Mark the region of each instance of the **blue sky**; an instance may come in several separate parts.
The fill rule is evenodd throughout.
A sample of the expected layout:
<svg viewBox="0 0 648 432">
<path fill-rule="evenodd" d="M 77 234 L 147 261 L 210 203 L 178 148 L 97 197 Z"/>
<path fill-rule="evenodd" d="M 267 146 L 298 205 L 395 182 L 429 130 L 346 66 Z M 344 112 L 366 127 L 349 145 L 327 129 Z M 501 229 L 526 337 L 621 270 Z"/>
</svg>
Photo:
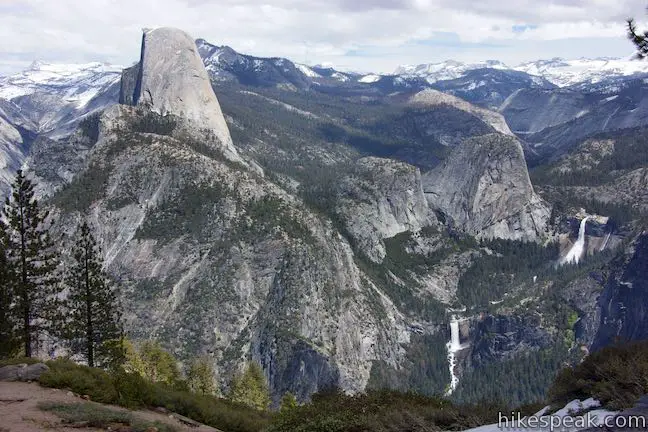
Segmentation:
<svg viewBox="0 0 648 432">
<path fill-rule="evenodd" d="M 241 52 L 262 56 L 282 56 L 308 64 L 332 64 L 339 68 L 362 71 L 391 72 L 399 65 L 435 62 L 450 59 L 468 62 L 496 59 L 512 65 L 541 58 L 626 57 L 632 54 L 632 47 L 625 37 L 624 19 L 632 15 L 645 23 L 646 0 L 565 0 L 504 2 L 500 0 L 265 0 L 84 0 L 0 0 L 0 74 L 8 74 L 25 68 L 34 60 L 70 63 L 97 61 L 128 65 L 138 59 L 141 28 L 159 25 L 175 26 L 218 45 L 226 44 Z"/>
</svg>

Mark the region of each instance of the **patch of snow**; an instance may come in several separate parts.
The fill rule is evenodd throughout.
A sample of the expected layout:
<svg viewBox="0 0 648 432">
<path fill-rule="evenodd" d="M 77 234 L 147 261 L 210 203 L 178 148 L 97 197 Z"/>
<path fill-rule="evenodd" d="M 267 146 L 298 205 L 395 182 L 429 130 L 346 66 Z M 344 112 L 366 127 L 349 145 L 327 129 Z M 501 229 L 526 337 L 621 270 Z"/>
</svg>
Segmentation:
<svg viewBox="0 0 648 432">
<path fill-rule="evenodd" d="M 267 97 L 254 92 L 244 90 L 239 93 L 255 96 L 265 100 L 275 105 L 278 105 L 289 111 L 291 111 L 308 118 L 316 119 L 320 118 L 320 117 L 312 113 L 298 108 L 292 105 L 273 99 Z"/>
<path fill-rule="evenodd" d="M 481 80 L 483 81 L 475 82 L 471 82 L 466 88 L 466 90 L 474 90 L 478 88 L 486 85 L 485 81 Z"/>
<path fill-rule="evenodd" d="M 468 72 L 476 69 L 489 68 L 501 70 L 511 69 L 508 66 L 501 62 L 493 60 L 489 60 L 484 62 L 470 63 L 464 63 L 452 60 L 448 60 L 443 62 L 414 65 L 404 65 L 397 68 L 394 73 L 396 75 L 402 75 L 408 77 L 417 77 L 424 78 L 429 84 L 433 84 L 438 81 L 449 80 L 459 78 L 463 76 Z"/>
<path fill-rule="evenodd" d="M 605 418 L 617 416 L 618 412 L 609 411 L 604 409 L 600 409 L 600 403 L 591 398 L 584 401 L 575 400 L 570 402 L 563 408 L 551 415 L 547 415 L 549 408 L 548 406 L 537 412 L 533 416 L 540 425 L 534 428 L 529 428 L 519 427 L 516 417 L 514 423 L 505 424 L 503 420 L 501 424 L 492 424 L 466 430 L 465 432 L 500 432 L 504 431 L 519 432 L 528 432 L 532 431 L 541 432 L 557 431 L 566 432 L 575 432 L 583 429 L 580 423 L 591 422 L 587 427 L 595 425 L 598 427 L 605 424 Z M 580 421 L 575 421 L 569 422 L 573 426 L 567 427 L 568 422 L 562 421 L 560 420 L 566 417 L 571 417 L 587 410 L 587 412 Z M 507 414 L 509 419 L 511 419 L 511 414 Z M 542 423 L 547 423 L 544 428 Z M 505 412 L 501 416 L 507 416 Z"/>
<path fill-rule="evenodd" d="M 321 76 L 315 72 L 309 67 L 305 65 L 296 63 L 295 66 L 305 75 L 311 78 L 321 78 Z"/>
<path fill-rule="evenodd" d="M 595 84 L 614 77 L 626 77 L 638 74 L 648 73 L 648 68 L 643 62 L 635 60 L 607 58 L 566 60 L 558 58 L 547 60 L 541 60 L 523 63 L 514 67 L 509 67 L 503 63 L 495 61 L 491 61 L 472 63 L 464 63 L 452 60 L 436 63 L 413 65 L 404 65 L 397 68 L 393 74 L 423 78 L 430 84 L 440 81 L 456 79 L 465 76 L 467 72 L 477 69 L 488 68 L 502 70 L 512 70 L 526 73 L 530 75 L 533 83 L 540 86 L 544 85 L 544 79 L 560 87 L 570 86 L 582 83 Z"/>
<path fill-rule="evenodd" d="M 382 78 L 381 77 L 380 75 L 370 74 L 368 75 L 366 75 L 359 79 L 358 82 L 363 83 L 373 83 L 378 81 Z"/>
<path fill-rule="evenodd" d="M 343 74 L 338 72 L 334 72 L 331 76 L 333 78 L 339 81 L 343 82 L 347 82 L 350 80 L 349 77 Z"/>
</svg>

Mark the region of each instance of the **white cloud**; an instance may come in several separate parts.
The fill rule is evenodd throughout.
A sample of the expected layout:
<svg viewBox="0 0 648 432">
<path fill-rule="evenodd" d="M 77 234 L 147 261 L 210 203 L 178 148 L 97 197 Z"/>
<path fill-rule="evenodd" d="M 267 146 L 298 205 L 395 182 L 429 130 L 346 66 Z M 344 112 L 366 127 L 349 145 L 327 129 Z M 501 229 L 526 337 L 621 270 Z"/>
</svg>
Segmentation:
<svg viewBox="0 0 648 432">
<path fill-rule="evenodd" d="M 555 56 L 625 56 L 632 50 L 624 35 L 624 19 L 631 15 L 643 19 L 645 0 L 555 0 L 551 1 L 521 0 L 515 2 L 496 0 L 236 0 L 84 0 L 0 0 L 0 73 L 40 58 L 49 61 L 74 62 L 95 60 L 127 65 L 138 59 L 141 28 L 156 25 L 176 26 L 216 44 L 228 44 L 239 51 L 261 56 L 285 56 L 297 61 L 328 62 L 354 69 L 393 70 L 399 63 L 435 61 L 451 57 L 466 60 L 497 58 L 510 62 L 534 59 L 556 47 Z M 514 26 L 531 26 L 524 31 L 514 31 Z M 594 47 L 587 38 L 595 38 L 598 42 Z M 565 42 L 560 46 L 555 44 L 556 39 Z"/>
</svg>

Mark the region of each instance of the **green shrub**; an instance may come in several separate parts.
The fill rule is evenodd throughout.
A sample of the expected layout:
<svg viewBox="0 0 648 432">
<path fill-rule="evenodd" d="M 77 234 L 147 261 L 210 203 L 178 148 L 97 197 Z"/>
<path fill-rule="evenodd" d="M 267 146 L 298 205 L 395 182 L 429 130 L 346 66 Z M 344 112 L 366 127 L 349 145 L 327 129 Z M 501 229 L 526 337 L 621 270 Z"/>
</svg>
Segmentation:
<svg viewBox="0 0 648 432">
<path fill-rule="evenodd" d="M 106 372 L 100 369 L 79 365 L 67 359 L 57 359 L 57 360 L 46 362 L 51 369 L 40 376 L 39 380 L 40 384 L 46 387 L 69 389 L 75 393 L 83 395 L 87 395 L 94 401 L 104 403 L 117 403 L 118 399 L 118 394 L 113 382 L 112 377 Z"/>
<path fill-rule="evenodd" d="M 110 409 L 94 403 L 77 403 L 65 404 L 54 402 L 42 402 L 38 404 L 38 408 L 42 410 L 55 413 L 58 416 L 66 423 L 82 423 L 88 427 L 105 429 L 119 423 L 129 427 L 129 432 L 145 432 L 153 427 L 160 432 L 174 432 L 178 429 L 166 423 L 157 422 L 148 422 L 139 419 L 127 412 Z"/>
<path fill-rule="evenodd" d="M 60 359 L 48 362 L 50 370 L 40 376 L 40 384 L 47 387 L 68 389 L 78 394 L 87 395 L 96 402 L 120 405 L 128 408 L 151 407 L 162 407 L 202 423 L 221 429 L 233 432 L 257 432 L 263 430 L 269 422 L 271 415 L 214 396 L 206 395 L 199 395 L 161 383 L 153 383 L 134 372 L 119 371 L 111 373 L 98 369 L 76 364 L 70 360 Z"/>
<path fill-rule="evenodd" d="M 127 412 L 111 410 L 100 405 L 88 402 L 82 403 L 62 403 L 45 401 L 38 404 L 38 408 L 44 411 L 53 412 L 67 423 L 75 423 L 82 422 L 87 423 L 87 427 L 104 428 L 115 423 L 119 424 L 130 425 L 131 421 L 131 416 Z"/>
<path fill-rule="evenodd" d="M 459 430 L 496 421 L 497 413 L 502 407 L 492 404 L 484 404 L 461 406 L 456 406 L 444 399 L 424 396 L 413 393 L 404 393 L 388 390 L 371 391 L 354 396 L 346 395 L 338 390 L 331 390 L 313 395 L 311 403 L 282 411 L 277 415 L 269 429 L 270 432 L 340 432 L 363 431 L 379 432 L 449 430 Z"/>
<path fill-rule="evenodd" d="M 563 369 L 558 375 L 549 392 L 549 399 L 551 403 L 557 406 L 575 399 L 586 399 L 592 397 L 598 400 L 606 407 L 617 410 L 633 406 L 641 395 L 648 393 L 648 341 L 642 341 L 607 347 L 591 354 L 580 364 L 573 368 Z"/>
</svg>

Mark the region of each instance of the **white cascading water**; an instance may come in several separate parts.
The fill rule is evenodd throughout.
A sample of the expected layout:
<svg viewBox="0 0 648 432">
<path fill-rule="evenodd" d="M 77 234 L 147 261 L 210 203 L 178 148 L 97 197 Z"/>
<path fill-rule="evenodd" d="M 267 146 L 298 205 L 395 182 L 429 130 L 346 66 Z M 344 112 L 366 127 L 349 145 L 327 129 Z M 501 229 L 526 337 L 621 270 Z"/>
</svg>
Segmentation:
<svg viewBox="0 0 648 432">
<path fill-rule="evenodd" d="M 461 347 L 459 331 L 459 321 L 455 319 L 450 322 L 451 333 L 451 337 L 450 346 L 452 350 L 457 351 L 462 348 Z"/>
<path fill-rule="evenodd" d="M 455 374 L 456 361 L 456 357 L 455 353 L 464 348 L 461 344 L 460 339 L 459 326 L 459 322 L 455 316 L 452 316 L 450 323 L 451 335 L 451 341 L 447 344 L 448 354 L 448 360 L 451 379 L 450 385 L 446 393 L 448 397 L 456 388 L 460 378 Z"/>
<path fill-rule="evenodd" d="M 589 217 L 585 217 L 580 223 L 578 239 L 577 240 L 567 254 L 561 261 L 561 264 L 575 263 L 576 264 L 579 262 L 584 252 L 585 244 L 585 236 L 586 224 Z"/>
</svg>

